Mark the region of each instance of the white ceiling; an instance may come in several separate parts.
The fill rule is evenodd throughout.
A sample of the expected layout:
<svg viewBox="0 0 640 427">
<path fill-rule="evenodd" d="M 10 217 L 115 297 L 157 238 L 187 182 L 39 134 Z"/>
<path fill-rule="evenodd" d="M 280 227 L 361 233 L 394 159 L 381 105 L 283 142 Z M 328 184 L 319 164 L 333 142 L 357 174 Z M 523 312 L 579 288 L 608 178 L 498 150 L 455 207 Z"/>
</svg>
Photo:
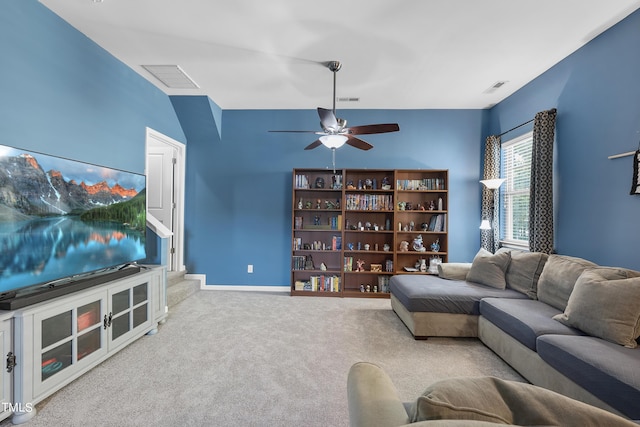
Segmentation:
<svg viewBox="0 0 640 427">
<path fill-rule="evenodd" d="M 640 7 L 640 0 L 327 0 L 321 2 L 305 0 L 84 0 L 39 0 L 43 4 L 169 95 L 207 95 L 223 109 L 309 109 L 332 106 L 333 75 L 320 62 L 338 60 L 344 65 L 337 75 L 337 97 L 360 97 L 360 102 L 338 102 L 337 108 L 380 109 L 437 109 L 486 108 L 499 102 L 610 27 Z M 177 64 L 200 86 L 196 89 L 169 89 L 148 73 L 141 65 Z M 486 93 L 498 81 L 507 81 L 500 89 Z"/>
</svg>

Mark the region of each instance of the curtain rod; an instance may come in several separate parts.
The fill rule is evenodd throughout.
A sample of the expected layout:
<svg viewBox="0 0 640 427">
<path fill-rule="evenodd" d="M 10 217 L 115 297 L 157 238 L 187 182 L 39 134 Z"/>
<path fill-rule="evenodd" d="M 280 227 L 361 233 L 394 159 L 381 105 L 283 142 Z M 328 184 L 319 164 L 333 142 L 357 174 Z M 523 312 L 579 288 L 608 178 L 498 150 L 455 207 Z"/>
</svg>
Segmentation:
<svg viewBox="0 0 640 427">
<path fill-rule="evenodd" d="M 535 119 L 534 117 L 533 119 L 518 125 L 496 136 L 499 137 L 500 137 L 510 132 L 528 124 L 534 121 Z M 548 112 L 556 113 L 557 110 L 554 108 L 547 111 L 550 111 Z"/>
<path fill-rule="evenodd" d="M 532 119 L 528 121 L 514 127 L 496 136 L 499 137 L 500 137 L 510 132 L 528 124 L 534 121 L 536 119 Z"/>
</svg>

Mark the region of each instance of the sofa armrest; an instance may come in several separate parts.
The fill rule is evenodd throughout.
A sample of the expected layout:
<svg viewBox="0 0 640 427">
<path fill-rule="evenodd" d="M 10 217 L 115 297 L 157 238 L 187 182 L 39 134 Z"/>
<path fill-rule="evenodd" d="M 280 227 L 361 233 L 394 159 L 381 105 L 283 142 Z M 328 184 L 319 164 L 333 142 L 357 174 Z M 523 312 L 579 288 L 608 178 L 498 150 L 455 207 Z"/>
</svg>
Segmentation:
<svg viewBox="0 0 640 427">
<path fill-rule="evenodd" d="M 407 424 L 409 419 L 403 403 L 399 398 L 396 389 L 388 375 L 377 365 L 365 362 L 359 362 L 352 366 L 348 375 L 347 389 L 350 425 L 352 427 L 394 427 Z"/>
</svg>

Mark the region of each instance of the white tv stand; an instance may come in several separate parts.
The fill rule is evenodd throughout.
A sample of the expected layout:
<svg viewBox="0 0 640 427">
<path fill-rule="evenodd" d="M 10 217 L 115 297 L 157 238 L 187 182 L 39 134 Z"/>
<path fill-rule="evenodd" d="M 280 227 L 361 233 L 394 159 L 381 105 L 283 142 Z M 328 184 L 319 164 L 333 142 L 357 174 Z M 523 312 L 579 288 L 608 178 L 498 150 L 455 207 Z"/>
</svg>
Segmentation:
<svg viewBox="0 0 640 427">
<path fill-rule="evenodd" d="M 12 422 L 17 425 L 28 421 L 36 414 L 35 405 L 56 391 L 68 384 L 143 335 L 157 333 L 157 326 L 167 317 L 166 298 L 166 269 L 160 265 L 141 269 L 138 273 L 33 305 L 11 311 L 0 311 L 0 349 L 6 360 L 6 364 L 0 375 L 0 390 L 2 402 L 0 409 L 0 420 L 13 414 Z"/>
</svg>

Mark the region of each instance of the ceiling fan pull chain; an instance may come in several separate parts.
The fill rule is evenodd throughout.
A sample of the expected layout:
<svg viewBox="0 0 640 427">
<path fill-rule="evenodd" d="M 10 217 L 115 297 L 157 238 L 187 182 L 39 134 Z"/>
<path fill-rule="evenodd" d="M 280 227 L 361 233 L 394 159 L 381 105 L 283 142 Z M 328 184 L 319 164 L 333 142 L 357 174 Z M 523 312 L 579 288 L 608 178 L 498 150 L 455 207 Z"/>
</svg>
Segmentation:
<svg viewBox="0 0 640 427">
<path fill-rule="evenodd" d="M 335 175 L 336 171 L 335 162 L 335 158 L 336 148 L 331 148 L 332 154 L 332 158 L 333 172 Z"/>
</svg>

